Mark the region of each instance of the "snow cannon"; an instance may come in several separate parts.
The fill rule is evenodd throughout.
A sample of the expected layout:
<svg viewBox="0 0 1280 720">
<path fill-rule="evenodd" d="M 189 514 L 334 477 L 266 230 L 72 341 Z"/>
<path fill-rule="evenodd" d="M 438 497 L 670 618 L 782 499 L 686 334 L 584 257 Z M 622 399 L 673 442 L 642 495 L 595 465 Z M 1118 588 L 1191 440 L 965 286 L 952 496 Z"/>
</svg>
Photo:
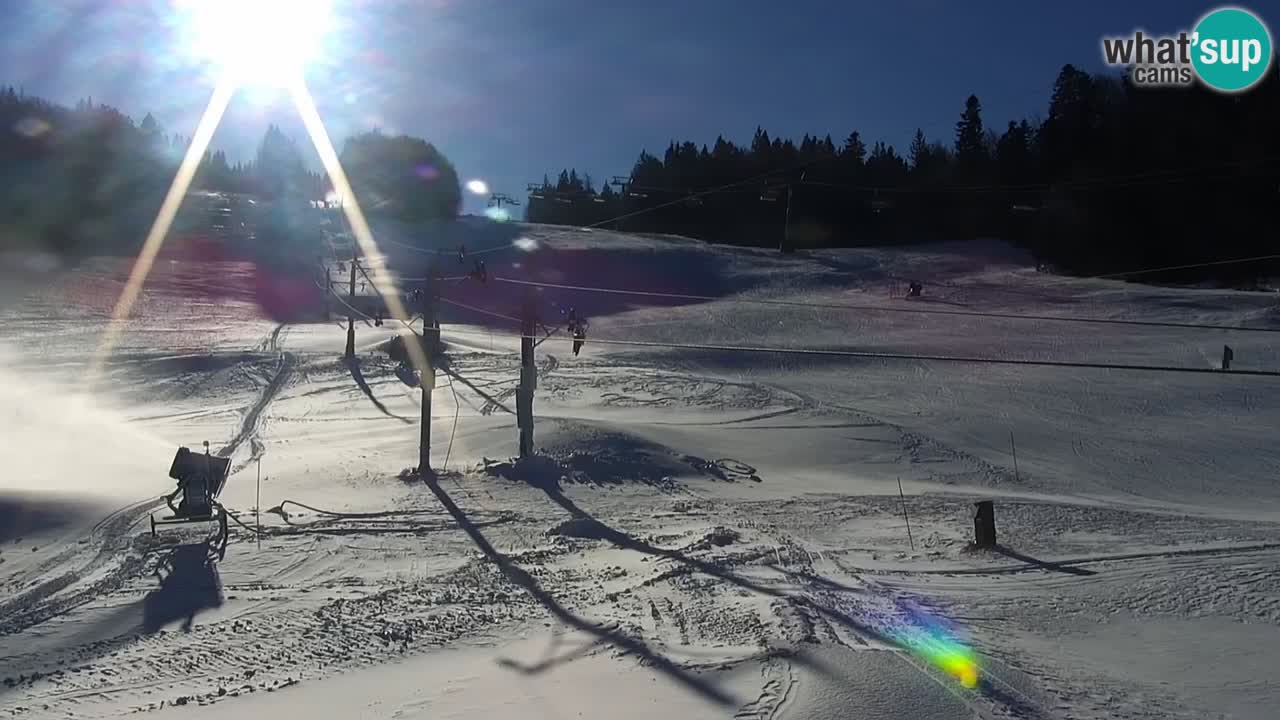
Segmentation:
<svg viewBox="0 0 1280 720">
<path fill-rule="evenodd" d="M 153 514 L 150 519 L 152 537 L 157 536 L 157 528 L 161 526 L 200 523 L 218 523 L 217 543 L 219 558 L 224 555 L 228 534 L 228 525 L 226 511 L 216 500 L 224 487 L 230 470 L 230 458 L 210 455 L 208 441 L 205 441 L 203 454 L 192 453 L 186 446 L 178 448 L 170 467 L 169 477 L 177 482 L 177 489 L 163 498 L 173 515 L 158 518 Z"/>
</svg>

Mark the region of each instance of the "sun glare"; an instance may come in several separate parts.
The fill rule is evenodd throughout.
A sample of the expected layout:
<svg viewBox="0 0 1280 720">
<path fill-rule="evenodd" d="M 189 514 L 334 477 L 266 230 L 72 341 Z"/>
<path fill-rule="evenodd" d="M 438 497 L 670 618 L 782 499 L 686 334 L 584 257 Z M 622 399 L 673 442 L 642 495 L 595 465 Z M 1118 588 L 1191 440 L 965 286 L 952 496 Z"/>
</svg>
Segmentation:
<svg viewBox="0 0 1280 720">
<path fill-rule="evenodd" d="M 214 64 L 238 85 L 267 85 L 285 88 L 317 56 L 332 22 L 331 5 L 328 0 L 177 0 L 176 4 L 187 36 L 188 47 L 195 56 Z"/>
</svg>

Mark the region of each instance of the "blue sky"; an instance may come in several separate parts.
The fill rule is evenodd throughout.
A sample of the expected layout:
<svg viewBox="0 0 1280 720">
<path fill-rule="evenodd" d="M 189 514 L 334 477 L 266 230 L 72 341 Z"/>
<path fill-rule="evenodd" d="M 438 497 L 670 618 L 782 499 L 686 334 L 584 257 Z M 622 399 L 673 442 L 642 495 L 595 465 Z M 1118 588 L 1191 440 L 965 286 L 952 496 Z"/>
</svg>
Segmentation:
<svg viewBox="0 0 1280 720">
<path fill-rule="evenodd" d="M 987 127 L 1002 128 L 1008 120 L 1045 113 L 1052 81 L 1063 63 L 1102 70 L 1099 36 L 1129 33 L 1137 28 L 1164 34 L 1186 28 L 1215 4 L 1202 2 L 997 2 L 806 0 L 653 0 L 624 4 L 582 0 L 335 0 L 336 26 L 308 78 L 336 143 L 349 133 L 374 128 L 426 137 L 455 162 L 463 179 L 483 178 L 496 190 L 523 197 L 524 185 L 571 165 L 599 179 L 628 172 L 641 148 L 660 154 L 671 138 L 711 144 L 718 133 L 745 143 L 759 124 L 773 135 L 831 134 L 838 143 L 855 128 L 870 142 L 883 139 L 903 150 L 917 126 L 934 138 L 950 142 L 954 122 L 970 92 L 981 97 Z M 0 81 L 64 103 L 91 96 L 138 118 L 150 110 L 169 132 L 190 134 L 212 87 L 212 71 L 181 49 L 181 28 L 168 0 L 0 0 Z M 260 89 L 239 94 L 213 142 L 235 158 L 248 158 L 269 121 L 302 140 L 305 134 L 285 98 Z M 1273 23 L 1280 8 L 1245 4 Z M 478 211 L 484 202 L 472 198 L 467 210 Z"/>
</svg>

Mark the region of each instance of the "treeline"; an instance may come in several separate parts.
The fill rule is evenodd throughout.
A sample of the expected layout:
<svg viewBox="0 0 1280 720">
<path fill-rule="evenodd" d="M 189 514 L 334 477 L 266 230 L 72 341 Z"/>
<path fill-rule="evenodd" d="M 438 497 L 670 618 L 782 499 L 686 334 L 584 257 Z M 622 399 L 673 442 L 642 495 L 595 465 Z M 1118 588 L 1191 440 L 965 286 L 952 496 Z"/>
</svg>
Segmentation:
<svg viewBox="0 0 1280 720">
<path fill-rule="evenodd" d="M 745 148 L 719 136 L 712 145 L 673 141 L 660 158 L 642 151 L 629 176 L 613 184 L 568 170 L 529 189 L 528 221 L 683 234 L 726 243 L 795 248 L 904 243 L 929 240 L 998 237 L 1024 244 L 1043 262 L 1074 272 L 1097 273 L 1271 253 L 1280 221 L 1280 79 L 1275 71 L 1248 92 L 1229 96 L 1198 88 L 1139 89 L 1122 78 L 1088 74 L 1067 64 L 1058 75 L 1043 119 L 1018 119 L 994 130 L 986 126 L 980 99 L 971 95 L 960 110 L 952 132 L 933 138 L 918 128 L 905 152 L 852 131 L 839 141 L 807 134 L 798 141 L 773 137 L 761 127 Z M 1275 263 L 1214 268 L 1213 274 L 1227 276 L 1280 271 Z"/>
<path fill-rule="evenodd" d="M 138 123 L 118 109 L 85 99 L 68 108 L 9 88 L 0 91 L 0 249 L 35 249 L 62 254 L 104 254 L 136 252 L 156 214 L 191 139 L 164 131 L 149 112 Z M 300 144 L 272 125 L 265 132 L 252 161 L 231 163 L 222 150 L 212 149 L 202 157 L 191 189 L 254 196 L 256 235 L 248 240 L 266 246 L 276 258 L 314 250 L 317 222 L 307 212 L 332 191 L 326 176 L 310 168 Z M 457 216 L 462 193 L 453 166 L 431 143 L 407 136 L 394 137 L 373 131 L 346 140 L 340 158 L 365 213 L 415 220 Z"/>
</svg>

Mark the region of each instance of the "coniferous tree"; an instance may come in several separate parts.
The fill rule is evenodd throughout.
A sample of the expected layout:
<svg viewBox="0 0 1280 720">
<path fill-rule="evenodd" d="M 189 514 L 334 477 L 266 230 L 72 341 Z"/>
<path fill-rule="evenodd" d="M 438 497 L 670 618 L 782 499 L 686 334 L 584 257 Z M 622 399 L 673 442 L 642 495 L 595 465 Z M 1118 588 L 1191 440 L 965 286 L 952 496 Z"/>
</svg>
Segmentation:
<svg viewBox="0 0 1280 720">
<path fill-rule="evenodd" d="M 976 179 L 985 169 L 988 156 L 985 133 L 981 116 L 981 103 L 975 95 L 970 95 L 965 104 L 965 108 L 956 126 L 955 152 L 959 171 L 962 177 L 971 181 Z"/>
</svg>

